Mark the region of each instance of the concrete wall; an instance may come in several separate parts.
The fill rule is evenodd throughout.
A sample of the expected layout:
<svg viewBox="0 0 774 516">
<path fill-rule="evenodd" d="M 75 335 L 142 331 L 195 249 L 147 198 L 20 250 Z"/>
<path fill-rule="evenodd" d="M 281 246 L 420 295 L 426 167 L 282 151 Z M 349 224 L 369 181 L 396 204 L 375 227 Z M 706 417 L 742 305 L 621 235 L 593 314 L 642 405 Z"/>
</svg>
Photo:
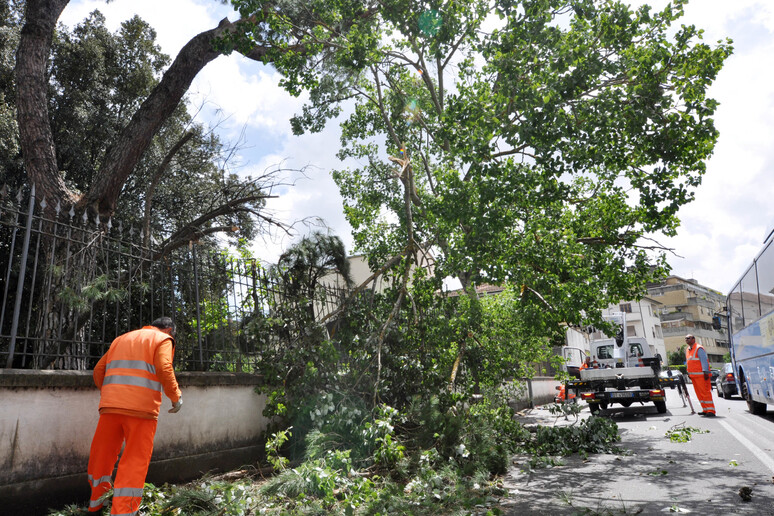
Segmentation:
<svg viewBox="0 0 774 516">
<path fill-rule="evenodd" d="M 524 389 L 521 395 L 511 400 L 509 404 L 514 410 L 521 410 L 555 402 L 554 398 L 558 392 L 555 388 L 561 384 L 553 377 L 536 377 L 530 380 L 526 380 Z"/>
<path fill-rule="evenodd" d="M 89 495 L 86 473 L 90 443 L 98 420 L 99 391 L 94 387 L 90 371 L 46 371 L 0 370 L 0 514 L 47 514 L 46 508 L 87 500 Z M 172 403 L 165 397 L 158 425 L 152 462 L 147 481 L 156 484 L 194 479 L 209 471 L 221 471 L 255 463 L 263 453 L 262 434 L 269 422 L 262 414 L 266 397 L 253 391 L 260 383 L 260 377 L 244 374 L 216 373 L 177 373 L 185 404 L 178 414 L 167 414 Z"/>
<path fill-rule="evenodd" d="M 89 496 L 86 472 L 90 444 L 98 419 L 99 391 L 94 387 L 90 371 L 48 371 L 0 370 L 0 514 L 46 515 L 49 508 L 60 508 L 69 503 L 85 504 Z M 167 414 L 171 404 L 165 397 L 158 424 L 153 457 L 147 481 L 158 485 L 195 479 L 208 472 L 229 470 L 256 463 L 263 455 L 262 435 L 269 422 L 262 414 L 266 396 L 256 394 L 254 388 L 260 385 L 260 378 L 252 375 L 221 373 L 177 373 L 184 400 L 183 408 L 176 414 Z M 558 382 L 552 377 L 537 377 L 525 383 L 523 391 L 512 400 L 511 406 L 517 410 L 553 402 Z"/>
</svg>

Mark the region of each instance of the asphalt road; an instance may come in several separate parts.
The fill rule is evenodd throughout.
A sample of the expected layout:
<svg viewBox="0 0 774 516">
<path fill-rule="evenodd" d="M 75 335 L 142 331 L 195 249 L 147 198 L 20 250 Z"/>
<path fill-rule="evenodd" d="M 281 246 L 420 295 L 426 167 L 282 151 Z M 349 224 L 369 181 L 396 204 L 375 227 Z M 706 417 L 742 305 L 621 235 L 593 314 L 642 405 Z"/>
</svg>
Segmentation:
<svg viewBox="0 0 774 516">
<path fill-rule="evenodd" d="M 618 424 L 622 438 L 621 446 L 631 452 L 627 455 L 590 455 L 586 461 L 576 455 L 563 459 L 565 465 L 526 472 L 520 469 L 523 458 L 516 457 L 512 468 L 503 482 L 512 495 L 503 506 L 506 515 L 513 516 L 529 514 L 560 515 L 580 514 L 595 515 L 690 513 L 705 515 L 774 515 L 774 407 L 764 416 L 754 416 L 748 412 L 746 403 L 737 396 L 727 400 L 713 395 L 718 417 L 706 418 L 692 413 L 675 390 L 667 390 L 667 413 L 659 415 L 652 404 L 626 408 L 618 407 L 601 412 L 602 417 L 610 417 Z M 546 408 L 539 407 L 524 414 L 524 421 L 545 424 L 572 424 L 550 414 Z M 691 442 L 673 443 L 664 433 L 680 425 L 709 431 L 706 433 L 693 433 Z M 739 492 L 742 487 L 751 488 L 751 499 L 744 502 Z M 691 385 L 688 389 L 695 408 L 700 409 Z M 588 408 L 584 408 L 581 418 L 590 416 Z"/>
</svg>

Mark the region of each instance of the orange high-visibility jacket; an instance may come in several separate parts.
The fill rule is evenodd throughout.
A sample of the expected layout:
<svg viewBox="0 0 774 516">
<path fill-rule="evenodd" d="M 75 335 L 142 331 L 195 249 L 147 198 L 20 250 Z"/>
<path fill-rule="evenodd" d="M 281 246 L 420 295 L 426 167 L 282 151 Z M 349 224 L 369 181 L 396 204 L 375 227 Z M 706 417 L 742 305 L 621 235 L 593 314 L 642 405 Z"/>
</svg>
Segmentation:
<svg viewBox="0 0 774 516">
<path fill-rule="evenodd" d="M 101 392 L 99 408 L 100 413 L 115 413 L 150 419 L 157 419 L 162 401 L 162 389 L 173 403 L 180 399 L 181 393 L 176 380 L 172 362 L 174 351 L 174 341 L 171 336 L 152 326 L 146 326 L 141 329 L 132 331 L 117 337 L 112 343 L 107 353 L 103 356 L 95 367 L 93 375 L 95 383 Z"/>
<path fill-rule="evenodd" d="M 689 374 L 694 373 L 703 373 L 701 361 L 698 355 L 698 351 L 703 348 L 697 341 L 692 348 L 686 347 L 686 369 Z"/>
</svg>

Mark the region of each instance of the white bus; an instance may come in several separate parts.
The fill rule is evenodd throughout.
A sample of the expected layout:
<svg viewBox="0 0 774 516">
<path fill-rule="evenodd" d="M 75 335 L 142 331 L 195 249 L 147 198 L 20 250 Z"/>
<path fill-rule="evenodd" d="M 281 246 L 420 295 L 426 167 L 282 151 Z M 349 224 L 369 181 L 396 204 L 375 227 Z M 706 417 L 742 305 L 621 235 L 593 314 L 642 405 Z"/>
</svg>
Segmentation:
<svg viewBox="0 0 774 516">
<path fill-rule="evenodd" d="M 747 401 L 749 410 L 754 414 L 764 414 L 769 404 L 774 405 L 774 237 L 774 228 L 769 228 L 762 251 L 757 256 L 728 294 L 726 307 L 731 345 L 731 355 L 739 394 Z"/>
</svg>

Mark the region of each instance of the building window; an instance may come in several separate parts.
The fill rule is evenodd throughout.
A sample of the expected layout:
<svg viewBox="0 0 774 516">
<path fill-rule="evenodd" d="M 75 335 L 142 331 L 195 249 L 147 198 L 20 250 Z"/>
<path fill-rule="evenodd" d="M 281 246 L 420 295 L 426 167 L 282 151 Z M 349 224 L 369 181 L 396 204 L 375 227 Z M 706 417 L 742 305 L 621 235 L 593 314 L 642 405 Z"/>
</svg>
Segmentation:
<svg viewBox="0 0 774 516">
<path fill-rule="evenodd" d="M 620 305 L 620 311 L 627 313 L 632 313 L 632 310 L 631 303 L 623 303 L 621 304 Z"/>
</svg>

